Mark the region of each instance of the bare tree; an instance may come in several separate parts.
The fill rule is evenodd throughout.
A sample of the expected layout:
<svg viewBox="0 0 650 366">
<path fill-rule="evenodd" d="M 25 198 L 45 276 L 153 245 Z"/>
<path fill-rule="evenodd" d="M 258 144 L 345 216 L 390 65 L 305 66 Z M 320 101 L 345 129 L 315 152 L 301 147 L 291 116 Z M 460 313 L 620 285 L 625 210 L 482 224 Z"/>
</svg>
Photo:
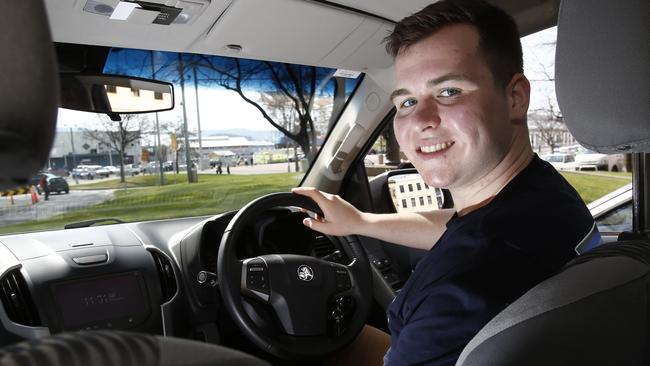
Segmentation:
<svg viewBox="0 0 650 366">
<path fill-rule="evenodd" d="M 327 133 L 342 110 L 346 100 L 346 78 L 333 77 L 332 70 L 311 66 L 223 57 L 186 54 L 165 55 L 161 53 L 156 54 L 157 62 L 150 61 L 154 55 L 144 51 L 135 55 L 130 51 L 119 56 L 130 59 L 130 72 L 138 68 L 143 75 L 154 74 L 159 79 L 182 84 L 192 78 L 191 74 L 197 73 L 200 84 L 214 84 L 235 92 L 245 101 L 258 110 L 267 121 L 287 137 L 296 143 L 311 161 L 317 152 L 317 137 Z M 274 111 L 274 107 L 266 105 L 260 97 L 261 93 L 282 95 L 283 104 L 294 118 L 293 122 L 288 124 Z M 320 94 L 324 89 L 329 93 L 328 98 L 332 98 L 331 113 L 321 113 L 315 118 L 313 111 L 320 107 L 316 101 Z M 324 119 L 322 131 L 317 131 L 316 118 Z"/>
<path fill-rule="evenodd" d="M 308 66 L 262 61 L 242 60 L 234 58 L 210 57 L 200 57 L 195 59 L 192 67 L 198 67 L 204 80 L 209 83 L 215 83 L 226 89 L 236 92 L 247 103 L 256 108 L 267 121 L 291 140 L 295 141 L 309 159 L 313 160 L 317 151 L 317 138 L 318 134 L 312 112 L 318 89 L 323 87 L 321 80 L 329 80 L 328 72 L 313 66 Z M 335 96 L 344 92 L 344 83 L 336 83 L 334 100 L 345 102 L 344 98 L 338 98 Z M 251 90 L 262 91 L 260 96 L 255 96 Z"/>
<path fill-rule="evenodd" d="M 274 92 L 264 92 L 260 95 L 259 102 L 267 107 L 269 111 L 269 115 L 279 124 L 284 128 L 288 130 L 294 130 L 297 126 L 298 119 L 292 105 L 292 101 L 284 93 Z"/>
<path fill-rule="evenodd" d="M 528 116 L 529 125 L 533 127 L 532 129 L 539 137 L 550 149 L 552 154 L 561 145 L 563 136 L 567 131 L 561 112 L 554 105 L 550 99 L 548 99 L 548 104 L 543 108 L 529 111 Z"/>
<path fill-rule="evenodd" d="M 273 117 L 283 128 L 290 131 L 294 131 L 299 128 L 298 118 L 292 105 L 292 101 L 283 93 L 275 92 L 265 92 L 260 95 L 259 101 L 261 104 L 266 106 L 269 111 L 269 115 Z M 287 137 L 284 141 L 284 147 L 288 148 L 292 146 L 294 155 L 294 161 L 296 172 L 299 169 L 296 144 Z"/>
<path fill-rule="evenodd" d="M 107 119 L 103 116 L 99 116 L 101 127 L 95 130 L 84 129 L 84 133 L 87 137 L 110 147 L 118 152 L 120 157 L 120 182 L 125 182 L 124 165 L 124 156 L 126 148 L 133 142 L 138 140 L 142 137 L 143 133 L 148 133 L 149 122 L 146 116 L 134 114 L 121 115 L 121 120 L 116 122 Z"/>
</svg>

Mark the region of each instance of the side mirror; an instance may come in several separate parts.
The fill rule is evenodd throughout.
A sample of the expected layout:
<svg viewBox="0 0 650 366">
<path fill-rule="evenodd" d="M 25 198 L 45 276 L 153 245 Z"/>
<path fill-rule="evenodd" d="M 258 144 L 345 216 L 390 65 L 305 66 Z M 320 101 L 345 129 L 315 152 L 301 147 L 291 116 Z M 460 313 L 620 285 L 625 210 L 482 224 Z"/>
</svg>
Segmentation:
<svg viewBox="0 0 650 366">
<path fill-rule="evenodd" d="M 60 107 L 68 109 L 97 113 L 114 114 L 125 114 L 146 113 L 170 110 L 174 108 L 174 99 L 173 86 L 172 83 L 125 76 L 109 75 L 74 74 L 60 73 Z"/>
</svg>

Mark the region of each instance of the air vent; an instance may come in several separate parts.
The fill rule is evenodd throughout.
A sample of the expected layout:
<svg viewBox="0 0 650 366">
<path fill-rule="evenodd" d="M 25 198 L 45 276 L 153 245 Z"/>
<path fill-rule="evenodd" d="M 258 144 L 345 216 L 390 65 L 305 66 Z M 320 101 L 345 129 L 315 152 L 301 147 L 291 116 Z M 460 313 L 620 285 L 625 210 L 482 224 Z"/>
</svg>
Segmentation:
<svg viewBox="0 0 650 366">
<path fill-rule="evenodd" d="M 0 281 L 0 298 L 7 314 L 10 320 L 16 323 L 31 326 L 38 326 L 42 325 L 34 303 L 32 299 L 27 284 L 18 268 L 7 273 Z"/>
<path fill-rule="evenodd" d="M 322 235 L 318 235 L 314 240 L 313 247 L 314 255 L 319 258 L 322 258 L 331 254 L 337 250 L 334 245 L 328 237 Z"/>
<path fill-rule="evenodd" d="M 159 276 L 163 298 L 163 303 L 169 301 L 175 294 L 177 290 L 176 280 L 171 262 L 169 260 L 167 257 L 160 253 L 155 251 L 150 251 L 156 265 Z"/>
</svg>

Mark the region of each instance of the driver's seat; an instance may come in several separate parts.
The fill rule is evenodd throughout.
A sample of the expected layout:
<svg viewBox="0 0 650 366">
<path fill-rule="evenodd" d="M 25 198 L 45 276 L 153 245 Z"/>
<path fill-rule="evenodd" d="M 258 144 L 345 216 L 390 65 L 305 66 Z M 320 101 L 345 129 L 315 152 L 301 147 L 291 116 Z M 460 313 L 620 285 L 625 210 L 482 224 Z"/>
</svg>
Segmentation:
<svg viewBox="0 0 650 366">
<path fill-rule="evenodd" d="M 490 321 L 466 346 L 456 364 L 464 366 L 481 365 L 650 365 L 650 244 L 645 233 L 626 235 L 640 240 L 618 241 L 598 247 L 572 261 L 558 274 L 533 288 Z M 647 83 L 650 79 L 650 1 L 566 0 L 560 6 L 556 58 L 556 87 L 559 103 L 567 124 L 573 135 L 584 146 L 603 153 L 638 152 L 650 151 L 650 89 Z"/>
</svg>

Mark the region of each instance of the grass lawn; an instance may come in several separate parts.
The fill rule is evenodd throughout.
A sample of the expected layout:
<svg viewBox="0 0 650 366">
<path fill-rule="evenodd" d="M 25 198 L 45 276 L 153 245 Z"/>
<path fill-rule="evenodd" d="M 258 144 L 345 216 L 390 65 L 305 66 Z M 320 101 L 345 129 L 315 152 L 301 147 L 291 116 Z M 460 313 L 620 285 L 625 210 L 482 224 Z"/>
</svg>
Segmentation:
<svg viewBox="0 0 650 366">
<path fill-rule="evenodd" d="M 623 186 L 631 182 L 631 173 L 611 173 L 599 172 L 596 174 L 590 174 L 570 172 L 560 172 L 564 177 L 578 192 L 583 199 L 587 204 L 614 190 Z"/>
<path fill-rule="evenodd" d="M 193 184 L 186 183 L 185 175 L 179 175 L 175 184 L 173 175 L 166 175 L 166 184 L 158 187 L 156 175 L 128 177 L 127 182 L 127 190 L 123 189 L 124 185 L 116 179 L 70 186 L 75 189 L 116 189 L 114 198 L 103 203 L 49 218 L 25 222 L 0 228 L 0 234 L 4 233 L 56 229 L 61 229 L 67 223 L 75 222 L 99 218 L 116 218 L 126 221 L 136 221 L 217 214 L 223 212 L 238 209 L 253 199 L 271 192 L 287 191 L 299 183 L 300 175 L 293 173 L 248 175 L 227 175 L 203 174 L 199 175 L 199 183 Z M 590 202 L 630 182 L 630 173 L 615 173 L 616 176 L 599 175 L 570 172 L 562 172 L 563 176 L 573 185 L 586 203 Z"/>
<path fill-rule="evenodd" d="M 71 184 L 69 189 L 76 190 L 109 189 L 118 189 L 126 187 L 129 188 L 134 188 L 158 186 L 158 175 L 154 174 L 148 175 L 141 175 L 126 177 L 126 183 L 121 183 L 118 178 L 105 179 L 90 183 L 77 184 Z M 175 177 L 174 174 L 165 174 L 165 186 L 187 182 L 187 175 L 183 172 Z M 206 175 L 200 174 L 200 182 L 214 181 L 209 177 L 216 178 L 216 175 Z"/>
<path fill-rule="evenodd" d="M 294 173 L 284 173 L 280 174 L 246 175 L 199 175 L 199 183 L 190 184 L 180 177 L 175 185 L 172 176 L 165 186 L 155 186 L 156 176 L 143 176 L 129 177 L 128 184 L 133 187 L 148 187 L 144 189 L 118 189 L 115 193 L 115 198 L 90 207 L 41 220 L 30 221 L 15 225 L 0 227 L 0 233 L 55 229 L 61 229 L 67 223 L 75 222 L 99 218 L 116 218 L 126 221 L 137 221 L 216 214 L 240 208 L 254 198 L 273 192 L 288 191 L 299 183 L 301 176 Z M 84 188 L 115 188 L 112 181 L 80 185 Z"/>
</svg>

